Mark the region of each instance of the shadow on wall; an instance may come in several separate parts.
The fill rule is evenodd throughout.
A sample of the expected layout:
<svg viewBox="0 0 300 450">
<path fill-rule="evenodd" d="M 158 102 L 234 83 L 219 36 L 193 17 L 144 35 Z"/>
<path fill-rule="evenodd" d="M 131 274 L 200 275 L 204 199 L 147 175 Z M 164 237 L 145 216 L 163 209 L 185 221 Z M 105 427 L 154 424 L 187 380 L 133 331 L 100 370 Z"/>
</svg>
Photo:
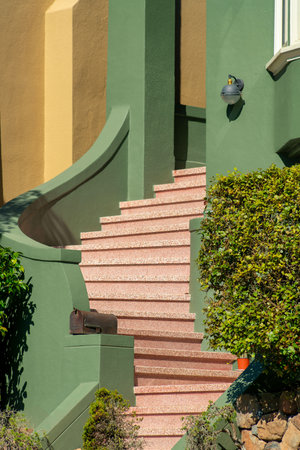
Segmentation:
<svg viewBox="0 0 300 450">
<path fill-rule="evenodd" d="M 31 190 L 12 200 L 1 208 L 0 224 L 1 234 L 14 230 L 19 226 L 23 233 L 40 243 L 50 246 L 59 246 L 68 243 L 73 243 L 75 239 L 70 229 L 62 219 L 56 215 L 52 209 L 57 200 L 50 202 L 43 196 L 39 190 Z"/>
<path fill-rule="evenodd" d="M 27 383 L 20 384 L 21 375 L 23 371 L 22 364 L 24 353 L 28 350 L 27 341 L 27 337 L 33 324 L 33 315 L 37 306 L 31 301 L 32 286 L 30 278 L 27 283 L 28 287 L 28 292 L 21 292 L 19 296 L 15 298 L 12 306 L 9 311 L 9 316 L 6 325 L 8 332 L 0 341 L 1 366 L 0 373 L 0 409 L 4 409 L 8 407 L 13 410 L 24 410 L 24 399 L 27 397 L 26 388 Z"/>
<path fill-rule="evenodd" d="M 36 201 L 29 206 L 19 220 L 19 225 L 22 231 L 33 239 L 40 243 L 50 246 L 61 246 L 74 243 L 76 239 L 69 227 L 62 218 L 57 215 L 53 210 L 53 207 L 59 199 L 55 199 L 54 201 L 48 202 L 45 196 L 40 196 Z"/>
<path fill-rule="evenodd" d="M 240 115 L 245 104 L 245 102 L 241 97 L 238 102 L 236 104 L 227 106 L 226 114 L 229 121 L 235 121 Z"/>
<path fill-rule="evenodd" d="M 29 204 L 35 201 L 41 195 L 40 191 L 36 190 L 32 190 L 25 193 L 20 196 L 15 198 L 1 208 L 0 221 L 0 229 L 1 234 L 9 232 L 16 229 L 18 225 L 18 219 Z"/>
<path fill-rule="evenodd" d="M 256 358 L 249 366 L 235 381 L 228 389 L 225 393 L 227 397 L 227 401 L 234 404 L 239 396 L 243 394 L 260 375 L 263 369 L 261 362 Z"/>
<path fill-rule="evenodd" d="M 290 140 L 279 150 L 277 152 L 279 156 L 285 165 L 285 166 L 290 167 L 293 165 L 298 164 L 300 163 L 300 138 L 296 138 Z"/>
</svg>

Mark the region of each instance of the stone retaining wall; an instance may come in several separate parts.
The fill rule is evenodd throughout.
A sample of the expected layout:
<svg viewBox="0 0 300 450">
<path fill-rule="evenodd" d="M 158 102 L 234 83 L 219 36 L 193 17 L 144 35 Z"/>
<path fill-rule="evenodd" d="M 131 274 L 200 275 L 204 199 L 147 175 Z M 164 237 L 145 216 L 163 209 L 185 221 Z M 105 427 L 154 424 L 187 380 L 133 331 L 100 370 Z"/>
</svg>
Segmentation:
<svg viewBox="0 0 300 450">
<path fill-rule="evenodd" d="M 293 391 L 287 391 L 275 393 L 244 394 L 238 400 L 236 405 L 237 417 L 237 424 L 240 428 L 242 441 L 244 450 L 265 450 L 269 449 L 292 450 L 300 450 L 300 388 Z"/>
</svg>

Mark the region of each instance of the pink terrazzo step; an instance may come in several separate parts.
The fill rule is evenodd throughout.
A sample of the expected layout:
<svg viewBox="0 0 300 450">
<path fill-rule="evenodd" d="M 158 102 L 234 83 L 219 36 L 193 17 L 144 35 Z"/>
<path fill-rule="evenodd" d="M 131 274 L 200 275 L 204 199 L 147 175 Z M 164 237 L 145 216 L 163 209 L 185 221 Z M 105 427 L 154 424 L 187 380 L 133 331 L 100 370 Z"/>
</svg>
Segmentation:
<svg viewBox="0 0 300 450">
<path fill-rule="evenodd" d="M 117 242 L 120 244 L 131 242 L 140 242 L 160 240 L 189 239 L 190 236 L 188 220 L 184 222 L 167 225 L 151 225 L 153 226 L 145 225 L 142 227 L 129 229 L 124 228 L 111 231 L 98 231 L 82 233 L 81 234 L 82 245 L 91 244 L 105 245 L 107 244 Z"/>
<path fill-rule="evenodd" d="M 172 174 L 173 174 L 175 184 L 184 183 L 191 181 L 199 182 L 199 184 L 206 184 L 206 167 L 199 167 L 197 168 L 183 169 L 177 170 L 173 170 Z"/>
<path fill-rule="evenodd" d="M 178 211 L 185 210 L 190 207 L 196 207 L 201 204 L 202 208 L 204 208 L 203 204 L 204 200 L 204 194 L 200 195 L 198 194 L 194 194 L 189 197 L 185 197 L 183 200 L 179 195 L 175 198 L 164 198 L 160 199 L 158 198 L 141 200 L 122 202 L 120 202 L 121 215 L 133 215 L 145 213 L 162 212 L 166 210 L 170 210 L 175 209 Z"/>
<path fill-rule="evenodd" d="M 102 261 L 114 258 L 120 259 L 123 258 L 127 260 L 131 257 L 136 258 L 163 257 L 188 257 L 190 253 L 190 239 L 179 239 L 177 240 L 168 240 L 144 242 L 121 243 L 117 242 L 104 245 L 92 244 L 82 246 L 82 263 L 93 261 L 98 259 Z"/>
<path fill-rule="evenodd" d="M 172 199 L 179 198 L 183 199 L 188 198 L 192 195 L 199 195 L 204 199 L 206 191 L 205 182 L 205 175 L 203 175 L 203 185 L 200 179 L 195 181 L 194 180 L 185 182 L 157 185 L 154 186 L 154 191 L 157 199 Z"/>
<path fill-rule="evenodd" d="M 155 432 L 155 435 L 148 435 L 144 437 L 140 436 L 144 438 L 145 446 L 142 448 L 145 450 L 171 450 L 178 441 L 182 435 L 177 434 L 173 436 L 171 435 L 167 435 L 163 436 L 159 435 L 157 436 Z M 170 432 L 172 431 L 171 429 Z"/>
<path fill-rule="evenodd" d="M 194 369 L 221 370 L 231 370 L 233 361 L 235 361 L 236 357 L 227 353 L 209 352 L 178 350 L 171 350 L 147 348 L 141 348 L 135 347 L 135 364 L 142 366 L 151 366 L 168 367 L 170 366 L 179 368 L 180 367 Z"/>
<path fill-rule="evenodd" d="M 215 370 L 176 368 L 171 367 L 135 366 L 135 386 L 142 386 L 164 385 L 179 384 L 194 384 L 209 383 L 232 382 L 240 375 L 241 371 Z"/>
<path fill-rule="evenodd" d="M 171 450 L 176 443 L 184 433 L 184 432 L 171 426 L 169 430 L 165 428 L 163 429 L 157 428 L 159 429 L 149 429 L 142 431 L 140 436 L 144 439 L 145 443 L 144 450 L 166 450 L 170 449 Z"/>
<path fill-rule="evenodd" d="M 154 330 L 158 329 L 162 331 L 175 331 L 179 329 L 184 332 L 193 332 L 194 326 L 195 314 L 188 313 L 184 314 L 169 313 L 165 313 L 155 312 L 157 313 L 142 311 L 144 312 L 134 312 L 111 310 L 102 310 L 102 313 L 112 313 L 118 317 L 118 327 L 125 328 Z"/>
<path fill-rule="evenodd" d="M 153 297 L 151 295 L 139 296 L 129 295 L 126 297 L 118 296 L 106 298 L 101 294 L 98 296 L 91 292 L 89 296 L 90 302 L 90 308 L 97 309 L 100 313 L 102 309 L 104 310 L 118 310 L 122 309 L 128 311 L 141 311 L 166 312 L 171 311 L 175 313 L 188 313 L 190 304 L 189 295 L 184 296 L 170 295 L 165 296 L 160 294 Z"/>
<path fill-rule="evenodd" d="M 178 331 L 174 332 L 157 330 L 139 330 L 127 328 L 118 327 L 118 334 L 134 336 L 134 342 L 135 347 L 137 347 L 175 349 L 200 350 L 202 339 L 203 341 L 203 333 L 187 332 L 182 332 Z"/>
<path fill-rule="evenodd" d="M 151 276 L 137 275 L 134 277 L 128 277 L 116 275 L 113 277 L 103 276 L 84 278 L 88 293 L 90 289 L 94 292 L 102 292 L 119 294 L 123 293 L 123 295 L 127 293 L 143 294 L 144 295 L 151 292 L 152 295 L 161 293 L 166 294 L 183 294 L 188 293 L 189 287 L 189 277 L 182 275 L 170 276 L 166 275 L 160 276 Z"/>
<path fill-rule="evenodd" d="M 134 390 L 136 397 L 136 412 L 140 410 L 140 408 L 147 408 L 150 404 L 152 408 L 175 407 L 186 413 L 192 408 L 193 411 L 201 412 L 207 408 L 209 401 L 216 401 L 226 390 L 230 385 L 230 383 L 216 384 L 203 384 L 181 385 L 146 386 L 136 386 Z"/>
<path fill-rule="evenodd" d="M 137 274 L 141 275 L 158 275 L 163 272 L 167 275 L 189 275 L 190 270 L 189 257 L 177 257 L 161 258 L 157 257 L 141 258 L 136 258 L 132 257 L 128 259 L 111 258 L 110 260 L 102 261 L 85 262 L 80 264 L 81 270 L 84 276 L 89 277 L 102 276 L 111 276 L 117 272 L 119 276 L 128 276 Z"/>
<path fill-rule="evenodd" d="M 206 410 L 206 408 L 201 408 L 198 406 L 191 406 L 187 405 L 184 409 L 180 406 L 179 407 L 173 402 L 172 405 L 168 406 L 152 407 L 151 403 L 145 407 L 134 407 L 130 408 L 130 412 L 134 412 L 137 418 L 142 418 L 141 427 L 146 429 L 153 428 L 168 428 L 171 424 L 176 428 L 181 428 L 182 421 L 182 417 L 184 416 L 200 414 L 202 412 Z"/>
<path fill-rule="evenodd" d="M 176 223 L 182 223 L 186 221 L 188 223 L 190 219 L 202 216 L 203 215 L 204 207 L 204 203 L 201 203 L 197 206 L 179 210 L 173 209 L 154 213 L 135 214 L 103 217 L 100 219 L 101 227 L 103 231 L 111 230 L 124 229 L 124 228 L 129 229 L 132 227 L 135 229 L 142 229 L 146 226 L 159 225 L 168 225 Z"/>
</svg>

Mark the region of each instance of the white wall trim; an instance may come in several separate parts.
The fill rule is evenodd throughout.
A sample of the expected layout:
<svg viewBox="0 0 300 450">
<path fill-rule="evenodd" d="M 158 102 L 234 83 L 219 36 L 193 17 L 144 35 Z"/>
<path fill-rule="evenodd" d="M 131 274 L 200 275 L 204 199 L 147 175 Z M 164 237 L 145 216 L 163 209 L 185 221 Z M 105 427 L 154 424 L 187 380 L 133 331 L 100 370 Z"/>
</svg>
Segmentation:
<svg viewBox="0 0 300 450">
<path fill-rule="evenodd" d="M 294 44 L 287 47 L 282 47 L 267 63 L 265 67 L 270 72 L 275 76 L 292 60 L 300 58 L 300 41 Z"/>
<path fill-rule="evenodd" d="M 282 0 L 275 0 L 274 17 L 274 56 L 281 49 L 282 45 L 282 19 L 283 21 L 282 12 L 282 7 L 283 5 Z"/>
</svg>

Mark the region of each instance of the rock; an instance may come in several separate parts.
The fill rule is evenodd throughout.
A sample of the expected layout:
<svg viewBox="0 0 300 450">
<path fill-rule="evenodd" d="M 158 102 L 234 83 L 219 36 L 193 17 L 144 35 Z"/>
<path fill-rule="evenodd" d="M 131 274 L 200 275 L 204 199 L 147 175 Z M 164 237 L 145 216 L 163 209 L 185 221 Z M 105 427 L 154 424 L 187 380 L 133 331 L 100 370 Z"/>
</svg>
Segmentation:
<svg viewBox="0 0 300 450">
<path fill-rule="evenodd" d="M 260 404 L 263 414 L 266 414 L 271 412 L 278 411 L 279 407 L 279 394 L 269 393 L 260 393 L 259 396 Z"/>
<path fill-rule="evenodd" d="M 263 440 L 268 441 L 280 441 L 287 427 L 287 417 L 283 414 L 279 412 L 274 412 L 269 414 L 263 415 L 257 424 L 258 433 L 258 437 Z"/>
<path fill-rule="evenodd" d="M 300 447 L 300 431 L 294 424 L 292 420 L 288 423 L 288 427 L 283 437 L 281 444 L 281 450 L 298 450 Z"/>
<path fill-rule="evenodd" d="M 296 398 L 296 393 L 294 392 L 287 391 L 283 391 L 280 396 L 279 403 L 279 407 L 280 411 L 286 414 L 291 415 L 297 414 L 298 410 Z"/>
<path fill-rule="evenodd" d="M 256 424 L 259 419 L 260 405 L 258 401 L 256 396 L 248 394 L 244 394 L 238 398 L 236 403 L 237 419 L 237 425 L 241 428 L 250 429 L 252 425 Z"/>
<path fill-rule="evenodd" d="M 295 427 L 299 430 L 300 430 L 300 414 L 299 414 L 295 416 L 291 419 L 291 421 Z"/>
<path fill-rule="evenodd" d="M 250 413 L 237 413 L 236 419 L 237 425 L 239 428 L 246 429 L 251 429 L 252 425 L 254 425 L 257 421 L 257 417 L 255 417 Z"/>
<path fill-rule="evenodd" d="M 263 450 L 265 446 L 265 442 L 260 440 L 255 436 L 248 430 L 242 430 L 241 436 L 241 440 L 244 445 L 245 450 Z"/>
<path fill-rule="evenodd" d="M 267 443 L 264 448 L 264 450 L 274 449 L 274 450 L 276 449 L 281 450 L 281 446 L 278 442 L 274 441 Z"/>
<path fill-rule="evenodd" d="M 252 435 L 257 436 L 258 436 L 258 432 L 257 425 L 253 425 L 251 428 L 251 431 Z"/>
</svg>

